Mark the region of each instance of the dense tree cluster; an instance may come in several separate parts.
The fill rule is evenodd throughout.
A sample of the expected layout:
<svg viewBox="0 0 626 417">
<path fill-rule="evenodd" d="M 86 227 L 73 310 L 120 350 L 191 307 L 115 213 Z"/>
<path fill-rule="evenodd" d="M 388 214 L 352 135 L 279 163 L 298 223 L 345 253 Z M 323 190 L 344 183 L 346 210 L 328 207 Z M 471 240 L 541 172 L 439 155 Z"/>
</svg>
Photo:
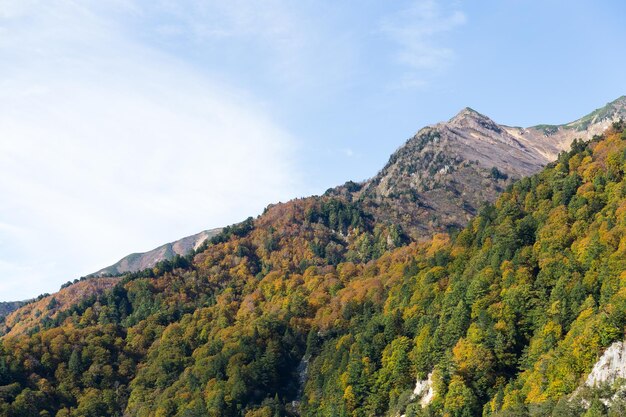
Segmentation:
<svg viewBox="0 0 626 417">
<path fill-rule="evenodd" d="M 302 199 L 270 207 L 262 216 L 228 228 L 195 253 L 125 277 L 114 288 L 84 300 L 43 323 L 39 331 L 0 340 L 0 415 L 13 416 L 317 416 L 573 416 L 620 415 L 625 403 L 617 397 L 611 408 L 602 403 L 597 391 L 579 390 L 581 398 L 570 400 L 604 347 L 624 338 L 626 318 L 626 144 L 618 125 L 613 132 L 588 144 L 579 141 L 541 174 L 516 182 L 494 205 L 487 206 L 456 236 L 436 235 L 427 242 L 409 243 L 400 229 L 364 214 L 357 203 L 330 196 Z M 415 381 L 430 376 L 434 390 L 433 400 L 423 408 L 412 394 Z"/>
</svg>

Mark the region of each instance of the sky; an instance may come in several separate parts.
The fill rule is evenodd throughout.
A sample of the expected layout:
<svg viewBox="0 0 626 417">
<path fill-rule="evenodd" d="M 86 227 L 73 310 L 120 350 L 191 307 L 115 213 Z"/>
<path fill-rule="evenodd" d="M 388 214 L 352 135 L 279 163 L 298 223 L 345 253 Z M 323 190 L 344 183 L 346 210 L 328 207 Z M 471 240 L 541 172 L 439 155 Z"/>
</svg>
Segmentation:
<svg viewBox="0 0 626 417">
<path fill-rule="evenodd" d="M 150 0 L 0 0 L 0 301 L 25 299 L 57 290 L 61 284 L 108 266 L 129 253 L 141 252 L 205 229 L 228 225 L 259 214 L 270 203 L 316 194 L 346 181 L 369 179 L 384 165 L 390 154 L 423 126 L 448 119 L 468 105 L 500 123 L 520 126 L 563 123 L 576 119 L 626 93 L 624 44 L 626 40 L 626 3 L 621 1 L 437 0 L 358 1 L 310 0 Z"/>
</svg>

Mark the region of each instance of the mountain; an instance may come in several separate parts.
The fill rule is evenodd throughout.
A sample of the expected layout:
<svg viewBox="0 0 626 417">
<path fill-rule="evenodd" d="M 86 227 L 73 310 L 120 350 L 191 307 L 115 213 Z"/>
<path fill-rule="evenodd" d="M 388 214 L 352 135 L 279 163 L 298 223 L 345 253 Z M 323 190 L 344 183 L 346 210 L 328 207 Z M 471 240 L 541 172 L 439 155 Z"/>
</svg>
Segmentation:
<svg viewBox="0 0 626 417">
<path fill-rule="evenodd" d="M 417 240 L 429 238 L 432 234 L 462 227 L 474 216 L 482 203 L 494 201 L 501 192 L 515 180 L 538 172 L 548 163 L 554 161 L 560 152 L 567 150 L 575 138 L 587 140 L 605 131 L 614 122 L 626 118 L 626 95 L 582 118 L 564 125 L 543 125 L 526 128 L 512 127 L 498 124 L 484 115 L 470 108 L 464 109 L 447 122 L 439 123 L 422 129 L 393 154 L 384 168 L 371 179 L 360 184 L 351 182 L 328 191 L 328 195 L 344 196 L 360 203 L 365 211 L 371 214 L 379 221 L 400 225 L 412 238 Z"/>
<path fill-rule="evenodd" d="M 0 415 L 111 416 L 472 416 L 619 415 L 625 404 L 619 386 L 593 388 L 584 384 L 605 349 L 626 338 L 626 136 L 623 123 L 611 123 L 608 131 L 588 142 L 576 141 L 543 169 L 531 165 L 538 152 L 500 132 L 498 142 L 490 145 L 482 130 L 496 132 L 498 125 L 468 109 L 435 130 L 440 134 L 423 146 L 444 142 L 447 151 L 479 161 L 466 175 L 487 171 L 509 185 L 492 204 L 483 205 L 464 227 L 452 234 L 436 233 L 427 239 L 409 240 L 413 218 L 398 217 L 397 204 L 390 204 L 391 215 L 375 206 L 397 198 L 392 190 L 420 186 L 398 160 L 413 164 L 410 149 L 426 161 L 418 138 L 397 152 L 374 180 L 361 184 L 349 183 L 328 193 L 269 206 L 261 216 L 227 227 L 187 256 L 162 261 L 152 268 L 101 281 L 114 286 L 78 300 L 60 300 L 30 308 L 24 317 L 39 319 L 0 339 Z M 488 166 L 489 160 L 506 161 L 508 171 Z M 602 401 L 603 390 L 612 390 L 610 411 Z M 513 182 L 512 177 L 536 170 L 534 174 Z M 390 221 L 395 215 L 403 222 L 399 226 Z M 55 311 L 57 301 L 63 303 L 63 311 Z M 27 306 L 13 313 L 19 317 Z M 87 279 L 64 289 L 92 281 Z"/>
<path fill-rule="evenodd" d="M 365 210 L 381 220 L 400 225 L 414 239 L 429 238 L 434 233 L 462 227 L 477 211 L 479 206 L 486 201 L 494 201 L 497 195 L 516 179 L 538 172 L 549 160 L 529 146 L 524 146 L 503 128 L 487 117 L 467 107 L 447 122 L 424 128 L 393 154 L 387 164 L 376 176 L 362 184 L 361 189 L 352 195 L 354 199 L 362 201 Z"/>
<path fill-rule="evenodd" d="M 87 276 L 101 277 L 106 276 L 118 276 L 130 272 L 134 272 L 154 267 L 158 262 L 171 259 L 176 255 L 186 256 L 190 251 L 197 249 L 203 243 L 220 232 L 222 228 L 217 228 L 204 231 L 158 247 L 150 251 L 142 253 L 134 253 L 126 256 L 114 264 Z"/>
<path fill-rule="evenodd" d="M 327 194 L 348 196 L 350 200 L 360 200 L 364 210 L 380 221 L 402 226 L 412 239 L 427 239 L 434 233 L 462 227 L 474 216 L 482 203 L 493 202 L 500 192 L 515 180 L 535 173 L 569 147 L 575 138 L 588 140 L 606 130 L 613 122 L 626 117 L 626 95 L 573 122 L 562 125 L 540 125 L 527 128 L 511 127 L 499 124 L 467 106 L 449 121 L 423 128 L 391 156 L 385 167 L 374 177 L 362 184 L 352 183 L 329 190 Z M 185 255 L 222 230 L 218 228 L 204 231 L 161 246 L 148 252 L 130 254 L 117 262 L 88 276 L 115 276 L 152 267 L 161 261 L 171 259 L 176 255 Z"/>
</svg>

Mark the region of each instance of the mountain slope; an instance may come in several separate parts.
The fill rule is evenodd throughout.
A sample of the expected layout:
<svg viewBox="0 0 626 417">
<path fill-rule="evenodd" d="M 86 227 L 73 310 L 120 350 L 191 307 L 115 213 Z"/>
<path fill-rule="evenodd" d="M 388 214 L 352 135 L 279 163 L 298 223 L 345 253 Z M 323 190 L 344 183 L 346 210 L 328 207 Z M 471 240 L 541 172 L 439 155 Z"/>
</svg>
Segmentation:
<svg viewBox="0 0 626 417">
<path fill-rule="evenodd" d="M 226 228 L 190 256 L 161 262 L 154 268 L 125 275 L 113 288 L 77 303 L 70 302 L 56 317 L 0 339 L 0 415 L 115 416 L 162 416 L 370 415 L 505 416 L 547 415 L 570 406 L 566 399 L 578 388 L 604 348 L 625 337 L 626 305 L 624 250 L 626 246 L 626 136 L 620 123 L 611 132 L 587 145 L 579 142 L 538 174 L 518 181 L 491 206 L 486 206 L 456 237 L 436 233 L 431 240 L 409 243 L 398 228 L 367 202 L 369 189 L 375 197 L 411 178 L 395 163 L 406 155 L 393 156 L 388 168 L 398 167 L 397 174 L 367 186 L 349 184 L 324 196 L 299 199 L 269 207 L 263 215 Z M 469 109 L 448 123 L 462 125 L 465 140 L 499 128 Z M 462 134 L 450 137 L 446 148 L 475 158 L 485 153 L 479 145 L 464 147 Z M 535 169 L 525 163 L 524 147 L 504 137 L 495 147 L 518 148 L 510 170 Z M 433 396 L 425 411 L 412 393 L 417 379 L 429 382 Z M 43 312 L 31 308 L 32 318 Z M 380 202 L 396 198 L 391 193 Z"/>
<path fill-rule="evenodd" d="M 134 272 L 154 267 L 158 262 L 171 259 L 176 255 L 184 256 L 191 251 L 196 249 L 203 243 L 220 232 L 222 228 L 217 228 L 204 231 L 158 247 L 150 251 L 142 253 L 133 253 L 123 258 L 114 264 L 89 275 L 98 277 L 105 276 L 118 276 L 130 272 Z"/>
<path fill-rule="evenodd" d="M 0 415 L 100 416 L 105 415 L 149 416 L 384 415 L 486 416 L 583 415 L 565 400 L 580 386 L 604 348 L 623 338 L 626 321 L 626 256 L 626 135 L 618 124 L 617 130 L 587 145 L 576 141 L 574 148 L 538 174 L 515 183 L 493 206 L 486 206 L 455 238 L 439 234 L 429 241 L 402 246 L 396 235 L 353 203 L 330 196 L 306 198 L 272 206 L 259 218 L 229 227 L 191 258 L 161 263 L 161 269 L 127 275 L 113 289 L 68 310 L 62 318 L 31 335 L 4 337 L 0 346 Z M 434 396 L 425 411 L 412 395 L 415 379 L 425 380 L 429 374 Z"/>
<path fill-rule="evenodd" d="M 391 157 L 387 165 L 374 177 L 365 183 L 357 198 L 363 201 L 365 209 L 379 218 L 402 225 L 414 239 L 429 238 L 433 233 L 444 231 L 451 227 L 460 228 L 472 217 L 483 202 L 494 201 L 497 195 L 515 179 L 532 174 L 540 170 L 548 161 L 531 148 L 524 147 L 501 127 L 485 116 L 467 107 L 448 122 L 435 125 L 421 130 Z"/>
<path fill-rule="evenodd" d="M 614 122 L 626 117 L 626 97 L 622 97 L 578 120 L 564 125 L 545 125 L 523 129 L 501 125 L 470 108 L 466 108 L 447 122 L 440 123 L 422 129 L 391 156 L 386 166 L 373 178 L 361 184 L 351 183 L 328 191 L 328 195 L 342 195 L 361 203 L 365 211 L 371 214 L 379 221 L 400 225 L 412 238 L 417 240 L 429 238 L 432 234 L 462 227 L 474 216 L 482 203 L 493 202 L 502 191 L 515 180 L 535 173 L 569 147 L 575 138 L 587 140 L 602 132 Z"/>
</svg>

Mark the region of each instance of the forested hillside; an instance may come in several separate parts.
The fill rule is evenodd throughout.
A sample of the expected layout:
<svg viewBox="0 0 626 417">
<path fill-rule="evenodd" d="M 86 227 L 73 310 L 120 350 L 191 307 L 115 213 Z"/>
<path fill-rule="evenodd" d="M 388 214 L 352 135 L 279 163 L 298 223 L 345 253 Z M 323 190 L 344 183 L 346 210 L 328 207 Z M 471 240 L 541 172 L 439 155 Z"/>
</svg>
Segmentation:
<svg viewBox="0 0 626 417">
<path fill-rule="evenodd" d="M 355 202 L 336 196 L 307 198 L 269 207 L 262 216 L 224 229 L 189 257 L 178 257 L 141 272 L 128 274 L 112 288 L 63 310 L 30 332 L 0 339 L 0 415 L 13 416 L 361 416 L 470 416 L 621 415 L 624 405 L 618 394 L 608 411 L 597 391 L 581 390 L 569 401 L 604 348 L 624 337 L 626 306 L 626 135 L 618 122 L 609 133 L 588 143 L 575 141 L 571 150 L 537 175 L 517 181 L 492 205 L 484 206 L 467 227 L 452 235 L 438 234 L 424 243 L 410 243 L 400 228 L 379 223 Z M 412 394 L 417 380 L 428 380 L 434 392 L 430 402 Z"/>
</svg>

